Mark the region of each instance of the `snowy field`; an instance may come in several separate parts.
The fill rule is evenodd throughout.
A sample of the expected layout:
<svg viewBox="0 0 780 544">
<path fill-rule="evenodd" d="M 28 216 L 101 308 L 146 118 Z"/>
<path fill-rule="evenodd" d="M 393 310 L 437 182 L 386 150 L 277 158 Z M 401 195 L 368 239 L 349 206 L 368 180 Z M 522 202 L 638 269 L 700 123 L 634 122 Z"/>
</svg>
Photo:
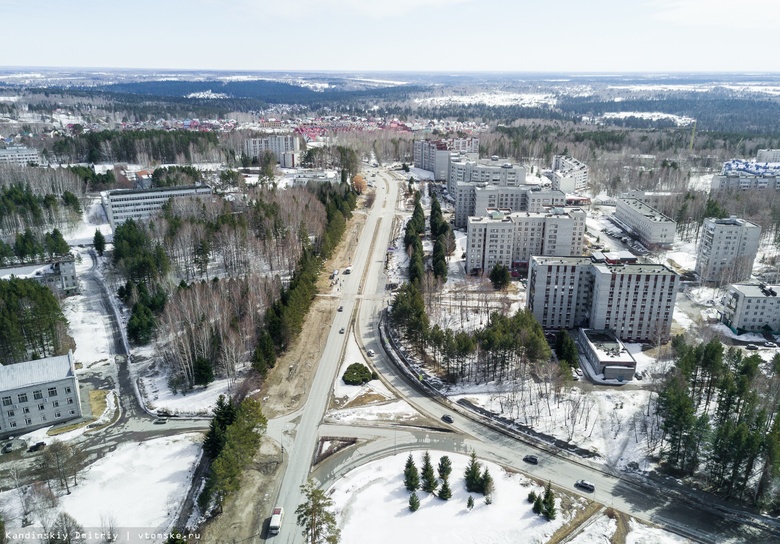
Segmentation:
<svg viewBox="0 0 780 544">
<path fill-rule="evenodd" d="M 484 104 L 490 106 L 520 106 L 527 107 L 552 106 L 556 104 L 557 100 L 555 96 L 551 94 L 541 93 L 519 93 L 497 92 L 485 92 L 468 95 L 453 95 L 421 98 L 413 99 L 418 104 L 432 106 L 465 105 Z"/>
<path fill-rule="evenodd" d="M 139 378 L 141 384 L 141 390 L 147 409 L 153 411 L 162 410 L 171 414 L 203 416 L 211 416 L 211 411 L 220 395 L 230 396 L 230 384 L 228 379 L 219 379 L 209 384 L 207 388 L 199 387 L 185 393 L 174 393 L 168 385 L 167 373 L 153 373 Z"/>
<path fill-rule="evenodd" d="M 72 487 L 70 495 L 61 494 L 56 510 L 72 515 L 85 529 L 99 530 L 103 519 L 110 516 L 121 530 L 139 529 L 149 531 L 161 531 L 169 528 L 178 512 L 192 476 L 192 471 L 201 453 L 200 435 L 189 434 L 122 445 L 115 451 L 91 465 L 79 476 L 79 485 Z M 0 508 L 8 514 L 6 530 L 20 529 L 18 496 L 15 491 L 0 492 Z M 40 528 L 40 522 L 33 525 Z"/>
<path fill-rule="evenodd" d="M 453 468 L 450 480 L 453 496 L 447 502 L 422 491 L 417 492 L 420 502 L 420 509 L 412 514 L 408 508 L 409 493 L 404 488 L 402 475 L 408 452 L 366 464 L 350 472 L 332 487 L 334 506 L 343 544 L 395 544 L 401 541 L 407 544 L 499 544 L 517 543 L 530 544 L 547 542 L 553 533 L 568 522 L 585 504 L 585 499 L 576 499 L 573 510 L 562 511 L 561 498 L 556 498 L 557 519 L 550 522 L 533 513 L 527 498 L 529 491 L 543 492 L 543 488 L 518 473 L 509 474 L 496 464 L 481 462 L 483 467 L 487 466 L 495 482 L 496 489 L 492 505 L 487 505 L 482 495 L 474 493 L 474 508 L 470 512 L 466 506 L 468 495 L 463 484 L 463 474 L 468 460 L 467 456 L 449 453 Z M 674 544 L 688 541 L 660 529 L 651 528 L 631 520 L 627 544 Z M 600 515 L 573 540 L 576 544 L 606 544 L 615 530 L 615 521 Z M 412 453 L 419 470 L 422 463 L 422 450 Z M 431 451 L 431 462 L 436 466 L 443 452 Z M 298 530 L 290 520 L 281 531 Z M 369 539 L 366 533 L 366 526 L 372 527 Z"/>
</svg>

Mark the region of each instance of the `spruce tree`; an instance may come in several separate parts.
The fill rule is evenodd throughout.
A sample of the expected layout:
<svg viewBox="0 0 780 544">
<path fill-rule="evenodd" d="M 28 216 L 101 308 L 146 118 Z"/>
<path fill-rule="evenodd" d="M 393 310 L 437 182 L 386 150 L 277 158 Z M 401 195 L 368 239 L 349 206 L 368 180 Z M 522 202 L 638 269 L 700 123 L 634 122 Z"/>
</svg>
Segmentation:
<svg viewBox="0 0 780 544">
<path fill-rule="evenodd" d="M 543 509 L 542 495 L 537 495 L 533 505 L 532 509 L 535 514 L 541 514 Z"/>
<path fill-rule="evenodd" d="M 468 510 L 472 510 L 474 506 L 474 503 L 473 496 L 469 495 L 467 502 L 467 506 Z"/>
<path fill-rule="evenodd" d="M 417 492 L 412 492 L 409 499 L 409 510 L 413 512 L 417 511 L 419 509 L 420 503 L 419 499 L 416 493 Z"/>
<path fill-rule="evenodd" d="M 449 486 L 448 479 L 444 478 L 441 487 L 438 494 L 438 497 L 443 500 L 448 500 L 452 497 L 452 492 Z"/>
<path fill-rule="evenodd" d="M 96 251 L 98 255 L 102 256 L 105 250 L 106 241 L 104 235 L 100 231 L 96 229 L 93 240 L 93 244 Z"/>
<path fill-rule="evenodd" d="M 476 452 L 472 450 L 472 451 L 469 463 L 466 468 L 464 477 L 465 477 L 466 490 L 469 492 L 482 492 L 481 485 L 481 473 L 480 471 L 481 467 L 476 457 Z"/>
<path fill-rule="evenodd" d="M 493 494 L 495 490 L 495 486 L 494 481 L 491 475 L 490 475 L 487 467 L 486 466 L 481 478 L 481 488 L 482 492 L 485 496 L 486 504 L 492 504 Z"/>
<path fill-rule="evenodd" d="M 434 493 L 438 485 L 433 466 L 431 461 L 429 452 L 426 451 L 423 456 L 422 475 L 422 490 L 429 493 Z"/>
<path fill-rule="evenodd" d="M 447 480 L 452 472 L 452 465 L 451 461 L 448 456 L 442 456 L 439 461 L 438 466 L 438 473 L 439 477 L 443 480 Z"/>
<path fill-rule="evenodd" d="M 551 483 L 548 481 L 542 501 L 542 513 L 548 521 L 555 519 L 556 515 L 555 500 L 553 492 L 551 488 Z"/>
<path fill-rule="evenodd" d="M 407 459 L 404 471 L 404 484 L 407 491 L 413 492 L 420 488 L 419 472 L 414 462 L 411 452 Z"/>
<path fill-rule="evenodd" d="M 533 504 L 535 501 L 537 497 L 536 493 L 533 490 L 529 492 L 527 499 L 528 502 Z"/>
</svg>

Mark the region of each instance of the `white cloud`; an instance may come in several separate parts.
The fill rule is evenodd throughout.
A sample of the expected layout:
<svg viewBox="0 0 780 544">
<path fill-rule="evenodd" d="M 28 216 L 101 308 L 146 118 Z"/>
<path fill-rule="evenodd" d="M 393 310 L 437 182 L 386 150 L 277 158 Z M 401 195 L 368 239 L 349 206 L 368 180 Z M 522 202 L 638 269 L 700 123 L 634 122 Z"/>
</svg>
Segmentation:
<svg viewBox="0 0 780 544">
<path fill-rule="evenodd" d="M 300 0 L 284 2 L 278 2 L 278 0 L 240 0 L 246 8 L 257 14 L 270 13 L 279 16 L 285 16 L 294 17 L 311 15 L 323 12 L 351 14 L 360 15 L 376 19 L 405 15 L 411 12 L 427 8 L 441 8 L 471 2 L 475 0 Z"/>
<path fill-rule="evenodd" d="M 655 19 L 687 26 L 711 26 L 749 28 L 757 28 L 776 27 L 780 20 L 780 3 L 775 0 L 741 0 L 737 2 L 730 0 L 651 0 L 648 5 L 656 10 Z"/>
</svg>

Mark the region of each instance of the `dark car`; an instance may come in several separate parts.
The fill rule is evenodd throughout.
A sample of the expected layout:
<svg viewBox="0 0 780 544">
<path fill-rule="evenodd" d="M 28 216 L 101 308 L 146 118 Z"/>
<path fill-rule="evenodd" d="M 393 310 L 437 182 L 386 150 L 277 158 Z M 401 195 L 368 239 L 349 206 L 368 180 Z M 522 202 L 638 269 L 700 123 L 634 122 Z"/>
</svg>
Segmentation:
<svg viewBox="0 0 780 544">
<path fill-rule="evenodd" d="M 339 331 L 340 334 L 344 334 L 345 330 L 344 328 L 341 328 Z"/>
<path fill-rule="evenodd" d="M 758 350 L 758 346 L 757 346 L 754 344 L 747 344 L 745 347 L 746 350 Z"/>
<path fill-rule="evenodd" d="M 454 420 L 452 416 L 447 414 L 444 414 L 441 419 L 445 422 L 451 424 L 455 421 Z"/>
<path fill-rule="evenodd" d="M 338 308 L 338 312 L 342 312 L 343 310 L 343 306 L 339 306 Z"/>
<path fill-rule="evenodd" d="M 576 487 L 583 489 L 589 492 L 594 492 L 595 490 L 595 485 L 592 483 L 585 480 L 578 480 L 575 484 Z"/>
<path fill-rule="evenodd" d="M 531 464 L 538 464 L 538 458 L 534 455 L 527 455 L 523 458 L 523 462 L 524 461 Z"/>
<path fill-rule="evenodd" d="M 38 442 L 30 447 L 27 451 L 28 453 L 32 453 L 40 451 L 44 449 L 46 445 L 45 442 Z"/>
<path fill-rule="evenodd" d="M 154 420 L 154 424 L 167 424 L 168 420 L 168 418 L 166 417 L 159 417 Z"/>
</svg>

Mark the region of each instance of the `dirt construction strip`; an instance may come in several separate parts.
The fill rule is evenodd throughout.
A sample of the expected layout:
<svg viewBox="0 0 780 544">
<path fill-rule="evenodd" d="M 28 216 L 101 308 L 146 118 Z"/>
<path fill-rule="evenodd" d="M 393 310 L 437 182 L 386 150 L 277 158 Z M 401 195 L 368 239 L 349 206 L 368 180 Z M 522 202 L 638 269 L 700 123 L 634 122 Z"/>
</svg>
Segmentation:
<svg viewBox="0 0 780 544">
<path fill-rule="evenodd" d="M 585 529 L 589 523 L 599 512 L 603 510 L 603 505 L 594 502 L 590 502 L 585 509 L 581 511 L 567 524 L 558 529 L 551 537 L 546 544 L 562 544 L 568 542 L 574 537 Z"/>
</svg>

